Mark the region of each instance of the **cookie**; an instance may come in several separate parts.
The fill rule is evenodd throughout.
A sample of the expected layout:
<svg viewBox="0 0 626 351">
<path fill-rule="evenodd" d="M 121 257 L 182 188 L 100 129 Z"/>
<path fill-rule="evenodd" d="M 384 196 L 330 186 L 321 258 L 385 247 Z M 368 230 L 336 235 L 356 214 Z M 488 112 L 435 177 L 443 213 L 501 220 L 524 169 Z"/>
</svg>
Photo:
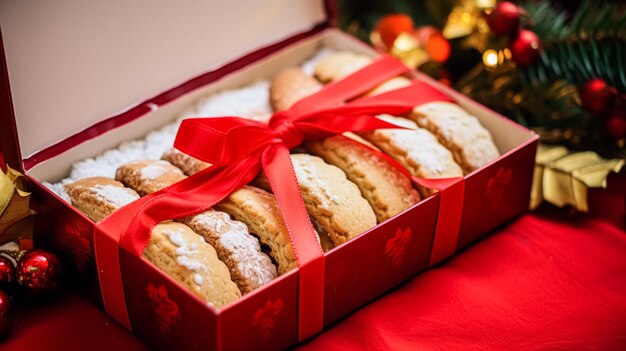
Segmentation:
<svg viewBox="0 0 626 351">
<path fill-rule="evenodd" d="M 363 233 L 376 225 L 376 217 L 370 205 L 362 196 L 357 186 L 348 180 L 345 173 L 340 169 L 325 162 L 321 158 L 306 154 L 292 154 L 291 158 L 305 205 L 309 214 L 319 225 L 318 232 L 324 232 L 320 235 L 327 234 L 335 245 L 339 245 Z"/>
<path fill-rule="evenodd" d="M 320 225 L 318 221 L 309 215 L 309 219 L 313 227 L 315 233 L 317 237 L 318 242 L 322 248 L 323 252 L 326 252 L 335 247 L 335 245 L 330 238 L 324 228 Z M 270 193 L 272 192 L 270 185 L 262 172 L 252 183 L 254 185 L 259 188 L 263 189 Z M 303 149 L 299 149 L 303 152 L 306 151 Z"/>
<path fill-rule="evenodd" d="M 141 161 L 136 161 L 125 164 L 119 167 L 116 172 L 116 179 L 124 184 L 124 185 L 133 189 L 142 196 L 155 192 L 173 184 L 185 178 L 185 176 L 181 170 L 166 161 L 160 160 L 143 160 Z"/>
<path fill-rule="evenodd" d="M 270 249 L 269 255 L 273 258 L 278 268 L 278 273 L 283 274 L 295 268 L 297 265 L 295 254 L 291 242 L 288 231 L 285 225 L 275 197 L 266 191 L 252 186 L 245 186 L 230 195 L 220 203 L 214 206 L 216 209 L 228 213 L 235 220 L 242 222 L 248 226 L 249 231 L 258 237 L 260 241 Z"/>
<path fill-rule="evenodd" d="M 225 264 L 220 261 L 214 248 L 187 226 L 183 224 L 169 221 L 158 224 L 153 228 L 151 237 L 148 246 L 144 249 L 143 256 L 156 266 L 185 287 L 212 307 L 220 308 L 242 296 L 238 287 L 231 279 L 229 271 Z"/>
<path fill-rule="evenodd" d="M 365 96 L 372 96 L 377 95 L 394 90 L 408 86 L 411 84 L 411 80 L 405 77 L 399 76 L 400 77 L 395 77 L 391 79 L 384 82 L 367 93 L 366 92 Z"/>
<path fill-rule="evenodd" d="M 72 205 L 92 219 L 93 221 L 98 222 L 107 217 L 116 210 L 139 198 L 139 196 L 134 190 L 126 188 L 120 182 L 104 177 L 95 177 L 82 179 L 66 185 L 65 188 L 72 201 Z"/>
<path fill-rule="evenodd" d="M 186 154 L 176 149 L 172 148 L 164 153 L 161 158 L 161 159 L 169 162 L 181 170 L 187 175 L 190 176 L 207 168 L 212 165 L 211 164 L 197 159 Z"/>
<path fill-rule="evenodd" d="M 450 102 L 437 101 L 428 103 L 415 107 L 410 117 L 421 127 L 427 129 L 437 136 L 438 140 L 452 152 L 457 163 L 462 166 L 466 174 L 471 172 L 485 165 L 501 155 L 493 141 L 490 133 L 480 123 L 477 118 L 469 114 L 458 105 Z"/>
<path fill-rule="evenodd" d="M 209 210 L 196 215 L 181 219 L 180 222 L 185 224 L 205 239 L 217 251 L 218 257 L 228 266 L 232 279 L 244 295 L 266 284 L 277 277 L 277 269 L 268 256 L 262 252 L 258 239 L 249 234 L 248 229 L 245 224 L 231 219 L 227 213 L 213 210 Z"/>
<path fill-rule="evenodd" d="M 368 57 L 350 52 L 338 52 L 327 56 L 319 61 L 315 67 L 314 74 L 317 79 L 323 83 L 327 83 L 341 79 L 353 73 L 370 64 L 372 60 Z"/>
<path fill-rule="evenodd" d="M 386 115 L 377 116 L 388 122 L 411 129 L 382 129 L 360 133 L 360 135 L 377 146 L 401 165 L 413 176 L 424 178 L 443 178 L 463 176 L 463 169 L 456 163 L 452 154 L 447 148 L 440 144 L 435 136 L 427 130 L 418 127 L 416 123 L 408 119 Z"/>
<path fill-rule="evenodd" d="M 411 182 L 403 173 L 373 150 L 355 141 L 339 135 L 321 140 L 313 141 L 305 143 L 304 148 L 311 153 L 322 158 L 326 162 L 339 168 L 344 171 L 348 179 L 357 185 L 362 195 L 368 202 L 374 211 L 378 222 L 382 222 L 394 216 L 420 201 L 420 196 L 412 186 Z"/>
<path fill-rule="evenodd" d="M 212 210 L 208 210 L 192 216 L 178 220 L 178 221 L 187 225 L 214 247 L 219 258 L 226 263 L 233 279 L 244 294 L 253 290 L 273 280 L 277 275 L 275 266 L 267 255 L 262 252 L 258 240 L 249 233 L 247 227 L 242 223 L 231 220 L 226 213 Z M 166 173 L 158 177 L 159 187 L 166 187 L 185 177 L 180 170 L 168 163 L 168 168 L 173 174 Z M 154 180 L 148 179 L 141 179 L 137 181 L 129 182 L 135 187 L 148 193 L 152 190 L 159 190 L 159 188 L 153 185 Z M 119 168 L 134 169 L 136 168 L 125 165 Z M 175 171 L 170 170 L 174 167 Z M 160 161 L 152 161 L 156 163 Z"/>
<path fill-rule="evenodd" d="M 183 224 L 168 221 L 157 225 L 153 228 L 151 238 L 143 253 L 146 258 L 161 270 L 179 282 L 193 293 L 209 304 L 218 308 L 236 299 L 241 296 L 241 292 L 231 279 L 228 269 L 218 258 L 214 249 L 188 227 Z M 138 194 L 133 190 L 126 188 L 119 182 L 107 178 L 98 177 L 83 179 L 65 186 L 74 206 L 96 222 L 105 218 L 121 207 L 139 198 Z"/>
<path fill-rule="evenodd" d="M 288 109 L 295 103 L 301 99 L 314 93 L 320 90 L 322 86 L 318 81 L 308 75 L 300 68 L 290 67 L 280 72 L 272 79 L 270 87 L 270 101 L 272 108 L 276 111 Z"/>
</svg>

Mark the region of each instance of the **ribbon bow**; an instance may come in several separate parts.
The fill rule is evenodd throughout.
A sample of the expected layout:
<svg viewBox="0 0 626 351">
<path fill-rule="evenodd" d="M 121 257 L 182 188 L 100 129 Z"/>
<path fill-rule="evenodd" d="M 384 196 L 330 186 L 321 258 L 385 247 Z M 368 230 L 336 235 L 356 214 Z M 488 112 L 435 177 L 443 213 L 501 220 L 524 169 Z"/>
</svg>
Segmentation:
<svg viewBox="0 0 626 351">
<path fill-rule="evenodd" d="M 165 189 L 141 198 L 116 212 L 97 226 L 95 239 L 96 255 L 105 307 L 111 316 L 126 326 L 130 325 L 123 296 L 118 251 L 120 246 L 139 258 L 149 239 L 151 230 L 157 223 L 164 220 L 181 218 L 207 210 L 233 192 L 251 181 L 263 170 L 276 198 L 290 235 L 300 272 L 299 307 L 299 335 L 302 340 L 320 331 L 323 326 L 323 292 L 324 257 L 303 203 L 288 151 L 305 140 L 317 139 L 348 132 L 400 127 L 375 118 L 377 114 L 404 114 L 419 104 L 436 100 L 451 100 L 449 97 L 420 82 L 415 82 L 410 86 L 376 96 L 350 101 L 387 80 L 406 72 L 408 68 L 391 57 L 384 56 L 370 65 L 342 80 L 328 85 L 319 92 L 300 101 L 287 110 L 278 112 L 272 117 L 268 125 L 236 117 L 186 119 L 182 122 L 174 146 L 182 152 L 214 165 Z"/>
</svg>

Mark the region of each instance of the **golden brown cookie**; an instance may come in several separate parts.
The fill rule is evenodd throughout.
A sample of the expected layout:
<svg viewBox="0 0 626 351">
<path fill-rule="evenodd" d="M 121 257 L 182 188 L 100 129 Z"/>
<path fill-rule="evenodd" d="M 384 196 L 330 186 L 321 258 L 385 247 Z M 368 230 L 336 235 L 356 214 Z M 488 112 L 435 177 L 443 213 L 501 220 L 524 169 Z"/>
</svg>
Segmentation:
<svg viewBox="0 0 626 351">
<path fill-rule="evenodd" d="M 339 168 L 344 171 L 350 181 L 357 185 L 363 197 L 368 201 L 375 213 L 379 223 L 392 217 L 420 201 L 420 196 L 412 186 L 411 182 L 403 173 L 373 150 L 351 139 L 340 135 L 328 138 L 305 143 L 304 148 L 311 153 L 322 158 L 326 162 Z"/>
<path fill-rule="evenodd" d="M 381 84 L 367 93 L 366 92 L 365 96 L 372 96 L 377 95 L 394 90 L 408 86 L 411 84 L 411 80 L 403 76 L 399 76 L 391 79 Z"/>
<path fill-rule="evenodd" d="M 291 67 L 280 72 L 272 79 L 270 89 L 270 100 L 272 108 L 276 111 L 287 109 L 299 100 L 320 90 L 322 85 L 299 68 Z"/>
<path fill-rule="evenodd" d="M 235 220 L 242 222 L 248 226 L 249 231 L 257 236 L 263 244 L 267 246 L 271 250 L 270 255 L 277 264 L 279 274 L 283 274 L 295 268 L 297 265 L 295 254 L 291 242 L 288 231 L 285 225 L 279 208 L 274 195 L 255 187 L 249 186 L 245 186 L 230 195 L 225 199 L 214 207 L 217 209 L 227 213 L 232 216 Z"/>
<path fill-rule="evenodd" d="M 65 188 L 71 199 L 73 205 L 93 220 L 93 221 L 98 222 L 108 216 L 116 210 L 139 198 L 139 196 L 134 190 L 126 188 L 120 182 L 104 177 L 95 177 L 82 179 L 66 185 Z"/>
<path fill-rule="evenodd" d="M 145 257 L 163 271 L 206 302 L 218 308 L 240 297 L 241 293 L 231 278 L 227 267 L 218 258 L 214 249 L 188 227 L 182 224 L 169 221 L 154 226 L 151 238 L 143 253 Z M 99 177 L 83 179 L 67 185 L 66 188 L 71 198 L 72 204 L 93 220 L 98 221 L 108 216 L 117 209 L 139 198 L 136 192 L 123 186 L 120 182 L 106 178 Z"/>
<path fill-rule="evenodd" d="M 437 136 L 438 140 L 452 152 L 457 163 L 461 165 L 466 173 L 470 173 L 497 158 L 500 154 L 492 139 L 491 135 L 480 123 L 477 118 L 469 114 L 458 105 L 450 102 L 438 101 L 424 104 L 414 108 L 411 118 L 421 127 L 427 129 Z"/>
<path fill-rule="evenodd" d="M 186 225 L 170 221 L 158 224 L 153 228 L 151 237 L 148 245 L 143 252 L 143 256 L 208 304 L 218 309 L 242 296 L 238 287 L 231 279 L 229 271 L 225 264 L 218 258 L 215 249 Z"/>
<path fill-rule="evenodd" d="M 124 184 L 124 185 L 133 189 L 142 196 L 155 192 L 173 184 L 185 178 L 185 176 L 182 171 L 168 162 L 163 160 L 143 160 L 141 161 L 136 161 L 125 164 L 119 167 L 116 172 L 116 179 Z"/>
<path fill-rule="evenodd" d="M 326 83 L 338 80 L 347 76 L 370 64 L 372 60 L 368 57 L 350 52 L 336 52 L 320 60 L 315 67 L 314 75 L 321 82 Z"/>
<path fill-rule="evenodd" d="M 211 164 L 197 159 L 186 154 L 176 149 L 172 148 L 164 153 L 161 158 L 161 159 L 169 162 L 183 171 L 186 175 L 190 176 L 207 168 L 212 165 Z"/>
<path fill-rule="evenodd" d="M 321 158 L 306 154 L 292 154 L 291 158 L 305 205 L 309 214 L 319 225 L 318 232 L 325 232 L 320 235 L 328 234 L 335 245 L 339 245 L 357 236 L 376 225 L 376 217 L 371 207 L 361 194 L 357 186 L 348 180 L 344 172 L 340 169 L 325 162 Z"/>
<path fill-rule="evenodd" d="M 359 134 L 374 144 L 395 160 L 414 176 L 425 178 L 442 178 L 463 176 L 463 170 L 454 160 L 452 153 L 437 141 L 436 137 L 427 130 L 419 128 L 414 121 L 403 118 L 386 115 L 377 116 L 390 123 L 411 129 L 381 129 Z"/>
<path fill-rule="evenodd" d="M 277 269 L 268 256 L 262 252 L 258 239 L 249 234 L 248 229 L 245 224 L 231 219 L 227 213 L 213 210 L 209 210 L 193 216 L 181 219 L 180 222 L 186 224 L 195 232 L 204 237 L 206 241 L 214 247 L 219 257 L 229 268 L 232 280 L 236 283 L 244 295 L 268 283 L 277 277 Z"/>
<path fill-rule="evenodd" d="M 179 222 L 186 224 L 215 248 L 220 259 L 226 263 L 231 273 L 232 278 L 244 294 L 253 290 L 267 283 L 276 277 L 276 268 L 267 255 L 262 252 L 258 240 L 249 233 L 247 227 L 242 223 L 230 219 L 227 214 L 217 211 L 210 210 L 179 220 Z M 147 193 L 158 190 L 162 187 L 166 187 L 186 177 L 176 167 L 169 165 L 168 169 L 172 167 L 177 169 L 173 175 L 163 174 L 158 179 L 160 187 L 152 186 L 153 180 L 147 179 L 141 179 L 137 181 L 128 181 L 138 189 L 142 189 Z M 133 169 L 132 167 L 124 166 Z"/>
</svg>

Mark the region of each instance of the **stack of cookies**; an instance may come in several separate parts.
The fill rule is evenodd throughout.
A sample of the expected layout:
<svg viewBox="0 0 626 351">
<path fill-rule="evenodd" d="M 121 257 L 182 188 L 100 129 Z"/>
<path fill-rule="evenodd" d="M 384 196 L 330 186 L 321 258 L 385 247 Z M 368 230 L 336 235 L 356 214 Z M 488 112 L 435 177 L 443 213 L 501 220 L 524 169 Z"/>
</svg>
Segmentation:
<svg viewBox="0 0 626 351">
<path fill-rule="evenodd" d="M 416 189 L 410 179 L 389 158 L 393 159 L 413 176 L 428 178 L 459 177 L 478 169 L 500 155 L 489 134 L 475 118 L 453 103 L 433 102 L 416 107 L 408 116 L 381 115 L 377 117 L 406 129 L 387 129 L 355 134 L 349 133 L 303 143 L 291 157 L 304 203 L 322 248 L 326 252 L 406 210 L 431 193 L 431 189 Z M 268 283 L 278 276 L 296 268 L 297 262 L 288 232 L 274 196 L 266 180 L 260 175 L 256 180 L 231 194 L 214 208 L 186 218 L 160 223 L 153 229 L 151 239 L 143 254 L 145 258 L 211 306 L 219 308 Z M 130 202 L 169 186 L 210 166 L 211 165 L 171 148 L 160 159 L 129 162 L 118 167 L 114 179 L 99 177 L 82 179 L 66 185 L 66 190 L 74 206 L 97 223 Z M 322 89 L 323 84 L 338 80 L 369 64 L 370 58 L 342 51 L 325 58 L 318 63 L 313 77 L 298 68 L 287 68 L 273 78 L 270 88 L 270 103 L 274 111 L 285 110 L 301 99 Z M 411 84 L 407 78 L 397 76 L 366 94 L 373 95 Z"/>
</svg>

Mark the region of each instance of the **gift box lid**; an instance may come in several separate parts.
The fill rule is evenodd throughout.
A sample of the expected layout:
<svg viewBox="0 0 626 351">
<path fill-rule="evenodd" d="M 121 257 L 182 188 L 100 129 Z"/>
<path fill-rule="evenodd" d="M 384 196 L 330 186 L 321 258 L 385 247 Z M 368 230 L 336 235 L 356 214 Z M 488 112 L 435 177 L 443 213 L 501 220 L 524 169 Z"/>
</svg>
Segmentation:
<svg viewBox="0 0 626 351">
<path fill-rule="evenodd" d="M 143 104 L 152 109 L 150 97 L 191 80 L 202 73 L 213 71 L 240 58 L 291 38 L 318 30 L 331 22 L 331 2 L 321 0 L 217 1 L 193 0 L 184 2 L 140 0 L 128 1 L 117 0 L 97 1 L 70 0 L 52 1 L 21 0 L 0 2 L 1 47 L 0 80 L 0 137 L 5 158 L 16 167 L 28 168 L 42 160 L 42 151 L 48 150 L 62 141 L 110 118 Z"/>
</svg>

